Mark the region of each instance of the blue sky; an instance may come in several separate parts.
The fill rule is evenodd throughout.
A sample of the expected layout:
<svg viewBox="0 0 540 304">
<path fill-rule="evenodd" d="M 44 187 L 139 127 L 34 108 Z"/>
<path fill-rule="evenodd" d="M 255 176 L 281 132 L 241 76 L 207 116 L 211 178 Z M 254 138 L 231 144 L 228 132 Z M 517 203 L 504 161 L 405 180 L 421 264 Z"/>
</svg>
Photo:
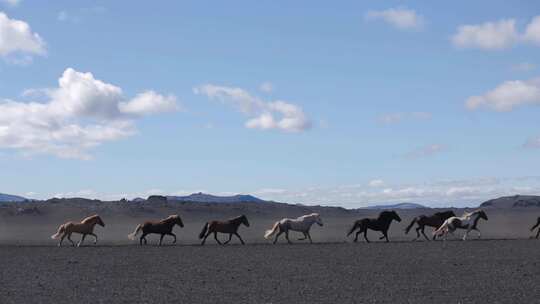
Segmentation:
<svg viewBox="0 0 540 304">
<path fill-rule="evenodd" d="M 268 199 L 297 203 L 359 207 L 377 203 L 411 201 L 435 205 L 470 205 L 502 194 L 540 194 L 540 55 L 540 4 L 536 1 L 454 1 L 450 2 L 356 1 L 302 1 L 164 2 L 157 4 L 126 2 L 0 0 L 0 192 L 39 198 L 55 196 L 79 196 L 111 199 L 159 194 L 184 194 L 201 191 L 218 194 L 249 193 Z"/>
</svg>

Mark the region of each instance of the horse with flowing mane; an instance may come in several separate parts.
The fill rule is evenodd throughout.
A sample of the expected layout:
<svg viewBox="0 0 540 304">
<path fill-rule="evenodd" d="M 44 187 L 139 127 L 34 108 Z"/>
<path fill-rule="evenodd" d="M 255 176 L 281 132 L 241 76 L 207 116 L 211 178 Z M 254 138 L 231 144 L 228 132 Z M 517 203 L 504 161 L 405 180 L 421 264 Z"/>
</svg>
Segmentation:
<svg viewBox="0 0 540 304">
<path fill-rule="evenodd" d="M 229 220 L 223 221 L 212 221 L 208 222 L 203 226 L 202 230 L 199 235 L 199 239 L 202 239 L 201 245 L 204 245 L 206 240 L 208 236 L 212 233 L 214 234 L 214 238 L 219 245 L 228 244 L 231 240 L 234 234 L 240 241 L 242 245 L 245 245 L 244 241 L 238 233 L 238 229 L 241 224 L 243 224 L 247 227 L 250 226 L 247 218 L 244 214 L 240 216 Z M 225 243 L 221 243 L 217 237 L 217 232 L 229 234 L 229 238 Z"/>
<path fill-rule="evenodd" d="M 299 217 L 295 219 L 285 218 L 281 220 L 276 222 L 271 229 L 267 230 L 264 235 L 264 239 L 270 239 L 276 233 L 273 243 L 274 245 L 281 234 L 285 233 L 285 237 L 288 243 L 291 244 L 291 242 L 289 239 L 289 230 L 301 232 L 303 233 L 304 237 L 298 240 L 302 240 L 309 239 L 310 243 L 313 243 L 310 234 L 310 229 L 313 224 L 316 223 L 320 226 L 323 226 L 322 220 L 317 212 L 312 214 L 304 215 Z"/>
<path fill-rule="evenodd" d="M 171 215 L 166 218 L 159 221 L 147 221 L 142 224 L 140 224 L 135 228 L 134 232 L 128 235 L 128 239 L 134 240 L 139 231 L 142 231 L 139 241 L 140 245 L 147 244 L 146 236 L 149 234 L 160 234 L 159 246 L 162 246 L 162 241 L 165 235 L 171 235 L 174 239 L 172 244 L 176 243 L 176 235 L 172 231 L 175 225 L 182 227 L 185 227 L 179 215 Z"/>
<path fill-rule="evenodd" d="M 96 224 L 104 227 L 105 225 L 101 218 L 96 214 L 83 219 L 80 223 L 72 222 L 68 222 L 59 226 L 57 233 L 51 236 L 52 239 L 56 239 L 60 238 L 58 245 L 60 247 L 63 241 L 66 236 L 73 246 L 76 244 L 71 240 L 72 233 L 77 233 L 82 234 L 82 239 L 78 242 L 77 247 L 81 246 L 85 239 L 86 235 L 92 235 L 95 239 L 94 244 L 97 244 L 98 239 L 97 235 L 93 233 L 94 228 Z"/>
<path fill-rule="evenodd" d="M 388 232 L 390 225 L 393 219 L 400 223 L 401 219 L 396 211 L 384 211 L 379 214 L 378 218 L 366 218 L 355 221 L 353 225 L 346 236 L 350 236 L 355 230 L 359 229 L 356 233 L 354 240 L 354 242 L 358 242 L 358 235 L 363 232 L 365 240 L 369 243 L 370 242 L 367 236 L 367 230 L 369 229 L 377 231 L 381 231 L 383 235 L 378 239 L 386 239 L 386 242 L 389 242 L 388 236 Z"/>
<path fill-rule="evenodd" d="M 434 235 L 443 236 L 445 241 L 449 233 L 454 233 L 458 229 L 466 229 L 462 239 L 466 240 L 468 235 L 471 230 L 474 230 L 478 232 L 478 237 L 481 238 L 481 233 L 477 226 L 480 219 L 488 220 L 487 214 L 482 210 L 476 210 L 472 212 L 466 212 L 460 217 L 451 217 L 445 220 L 443 224 L 435 231 L 433 233 Z"/>
<path fill-rule="evenodd" d="M 405 228 L 405 234 L 408 234 L 410 230 L 416 222 L 417 226 L 416 231 L 417 235 L 414 240 L 420 239 L 420 231 L 425 238 L 425 239 L 429 241 L 429 239 L 424 231 L 426 225 L 427 226 L 437 228 L 441 226 L 444 222 L 448 218 L 456 216 L 453 211 L 446 211 L 442 212 L 437 212 L 430 216 L 422 215 L 414 218 L 409 225 Z M 433 235 L 433 239 L 434 241 L 437 235 Z"/>
<path fill-rule="evenodd" d="M 534 231 L 534 229 L 538 227 L 538 230 L 536 235 L 535 238 L 538 239 L 540 235 L 540 217 L 538 217 L 537 222 L 530 230 L 530 231 Z"/>
</svg>

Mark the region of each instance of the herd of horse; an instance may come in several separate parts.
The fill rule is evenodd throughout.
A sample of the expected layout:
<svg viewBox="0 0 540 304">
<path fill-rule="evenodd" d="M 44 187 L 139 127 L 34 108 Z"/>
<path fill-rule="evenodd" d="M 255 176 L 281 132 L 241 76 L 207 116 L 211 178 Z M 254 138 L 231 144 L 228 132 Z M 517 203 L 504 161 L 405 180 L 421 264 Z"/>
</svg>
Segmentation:
<svg viewBox="0 0 540 304">
<path fill-rule="evenodd" d="M 420 232 L 428 242 L 430 238 L 425 234 L 425 226 L 433 228 L 431 240 L 435 240 L 438 236 L 444 240 L 458 229 L 466 230 L 462 238 L 466 240 L 469 233 L 474 230 L 480 239 L 481 234 L 478 225 L 480 219 L 488 220 L 487 214 L 482 210 L 478 210 L 471 212 L 466 212 L 458 218 L 453 211 L 438 212 L 428 216 L 424 215 L 413 218 L 410 224 L 404 229 L 407 235 L 416 223 L 416 240 L 421 237 Z M 284 234 L 286 240 L 290 245 L 289 232 L 294 231 L 302 233 L 304 237 L 299 239 L 312 241 L 310 230 L 313 224 L 323 225 L 321 217 L 318 213 L 312 213 L 295 219 L 285 218 L 275 222 L 271 229 L 265 231 L 264 238 L 269 239 L 273 238 L 273 244 L 277 242 L 279 237 Z M 81 246 L 88 234 L 94 237 L 94 244 L 97 244 L 98 238 L 93 229 L 97 224 L 105 228 L 105 224 L 99 215 L 92 215 L 79 222 L 68 222 L 59 226 L 57 233 L 51 236 L 52 239 L 59 239 L 58 246 L 61 246 L 66 237 L 73 246 Z M 212 233 L 216 242 L 221 245 L 229 243 L 233 236 L 237 237 L 243 246 L 245 242 L 237 232 L 241 225 L 250 226 L 248 219 L 244 214 L 235 218 L 223 221 L 216 220 L 205 223 L 199 235 L 203 246 L 208 238 Z M 396 211 L 383 211 L 375 218 L 365 218 L 355 221 L 347 233 L 347 238 L 356 231 L 354 242 L 358 242 L 358 238 L 361 233 L 366 241 L 370 242 L 367 236 L 368 229 L 383 233 L 380 239 L 389 242 L 388 231 L 393 221 L 402 222 L 400 217 Z M 166 218 L 158 221 L 148 221 L 138 225 L 132 233 L 127 237 L 133 241 L 140 232 L 139 245 L 147 244 L 146 235 L 151 234 L 160 234 L 159 245 L 162 245 L 163 238 L 167 235 L 174 237 L 173 243 L 176 243 L 176 235 L 172 232 L 175 225 L 185 227 L 179 215 L 171 215 Z M 531 231 L 537 229 L 536 238 L 540 237 L 540 216 Z M 73 233 L 82 234 L 81 240 L 76 244 L 71 238 Z M 229 234 L 229 239 L 222 243 L 218 237 L 218 233 Z"/>
</svg>

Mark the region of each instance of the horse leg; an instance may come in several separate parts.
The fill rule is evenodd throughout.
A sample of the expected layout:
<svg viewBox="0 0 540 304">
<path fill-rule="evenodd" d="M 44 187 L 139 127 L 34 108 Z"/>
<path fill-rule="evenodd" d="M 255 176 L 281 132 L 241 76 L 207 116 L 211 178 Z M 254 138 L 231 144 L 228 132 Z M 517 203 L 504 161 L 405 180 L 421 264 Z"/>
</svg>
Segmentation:
<svg viewBox="0 0 540 304">
<path fill-rule="evenodd" d="M 91 235 L 95 238 L 94 243 L 94 245 L 96 245 L 98 241 L 98 238 L 96 234 L 92 233 L 89 234 Z"/>
<path fill-rule="evenodd" d="M 312 242 L 313 244 L 310 234 L 309 230 L 306 234 L 311 244 Z"/>
<path fill-rule="evenodd" d="M 207 233 L 204 237 L 201 243 L 201 246 L 204 245 L 207 238 L 210 234 L 210 232 L 207 232 Z"/>
<path fill-rule="evenodd" d="M 302 238 L 298 238 L 299 242 L 300 241 L 307 239 L 307 236 L 305 232 L 303 232 L 304 237 Z"/>
<path fill-rule="evenodd" d="M 473 229 L 478 233 L 478 239 L 482 238 L 481 237 L 481 233 L 479 229 L 477 228 Z"/>
<path fill-rule="evenodd" d="M 140 243 L 139 241 L 140 245 L 141 247 L 143 244 L 143 240 L 146 241 L 144 232 L 140 237 Z"/>
<path fill-rule="evenodd" d="M 240 235 L 236 232 L 234 234 L 238 237 L 241 242 L 242 245 L 246 245 L 245 244 L 243 240 Z"/>
<path fill-rule="evenodd" d="M 223 245 L 219 240 L 217 236 L 217 232 L 214 232 L 214 237 L 216 241 L 219 245 Z"/>
<path fill-rule="evenodd" d="M 161 233 L 159 242 L 158 246 L 161 246 L 162 245 L 162 241 L 165 235 L 166 234 L 162 234 Z"/>
<path fill-rule="evenodd" d="M 174 239 L 172 243 L 175 244 L 177 240 L 177 238 L 175 234 L 171 232 L 166 234 L 169 235 L 173 237 Z"/>
<path fill-rule="evenodd" d="M 388 236 L 387 231 L 384 231 L 383 233 L 384 235 L 385 240 L 386 238 L 386 242 L 389 242 L 389 240 Z"/>
<path fill-rule="evenodd" d="M 414 240 L 414 241 L 418 240 L 419 237 L 420 239 L 420 231 L 424 232 L 423 231 L 423 230 L 419 225 L 416 229 L 417 236 Z"/>
<path fill-rule="evenodd" d="M 276 244 L 277 241 L 279 236 L 284 233 L 283 232 L 280 228 L 280 231 L 277 233 L 273 242 L 273 244 Z"/>
<path fill-rule="evenodd" d="M 64 233 L 61 238 L 58 245 L 60 248 L 62 245 L 63 241 L 67 234 L 65 233 Z"/>
<path fill-rule="evenodd" d="M 233 234 L 231 232 L 229 235 L 229 239 L 228 240 L 223 243 L 226 244 L 227 244 L 231 241 L 232 237 Z"/>
<path fill-rule="evenodd" d="M 358 232 L 357 230 L 355 237 L 354 242 L 357 242 L 358 241 L 358 237 L 361 232 L 360 229 Z"/>
<path fill-rule="evenodd" d="M 471 230 L 472 229 L 467 229 L 463 236 L 462 240 L 465 241 L 466 240 L 468 235 Z"/>
<path fill-rule="evenodd" d="M 370 242 L 368 238 L 367 237 L 367 230 L 368 229 L 364 230 L 364 237 L 367 243 L 368 242 L 369 243 Z"/>
<path fill-rule="evenodd" d="M 537 240 L 539 238 L 540 234 L 540 228 L 539 228 L 535 237 Z"/>
<path fill-rule="evenodd" d="M 78 242 L 77 247 L 80 247 L 84 241 L 84 240 L 86 236 L 86 234 L 83 234 L 81 240 Z"/>
<path fill-rule="evenodd" d="M 285 236 L 287 240 L 288 244 L 292 244 L 292 243 L 289 238 L 289 234 L 288 230 L 286 231 L 285 232 Z"/>
<path fill-rule="evenodd" d="M 71 233 L 68 233 L 67 237 L 68 239 L 71 243 L 73 247 L 75 247 L 75 243 L 71 240 Z"/>
</svg>

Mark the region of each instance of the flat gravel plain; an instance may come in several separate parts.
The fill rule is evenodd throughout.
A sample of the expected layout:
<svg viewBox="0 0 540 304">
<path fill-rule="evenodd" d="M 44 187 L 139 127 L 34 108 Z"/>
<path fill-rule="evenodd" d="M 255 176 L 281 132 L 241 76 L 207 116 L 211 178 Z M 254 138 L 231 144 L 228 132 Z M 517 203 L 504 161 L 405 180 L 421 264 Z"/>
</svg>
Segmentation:
<svg viewBox="0 0 540 304">
<path fill-rule="evenodd" d="M 0 303 L 319 303 L 540 303 L 540 240 L 472 240 L 439 242 L 347 243 L 276 245 L 263 244 L 218 246 L 214 245 L 202 246 L 91 246 L 78 248 L 41 246 L 0 246 Z"/>
</svg>

